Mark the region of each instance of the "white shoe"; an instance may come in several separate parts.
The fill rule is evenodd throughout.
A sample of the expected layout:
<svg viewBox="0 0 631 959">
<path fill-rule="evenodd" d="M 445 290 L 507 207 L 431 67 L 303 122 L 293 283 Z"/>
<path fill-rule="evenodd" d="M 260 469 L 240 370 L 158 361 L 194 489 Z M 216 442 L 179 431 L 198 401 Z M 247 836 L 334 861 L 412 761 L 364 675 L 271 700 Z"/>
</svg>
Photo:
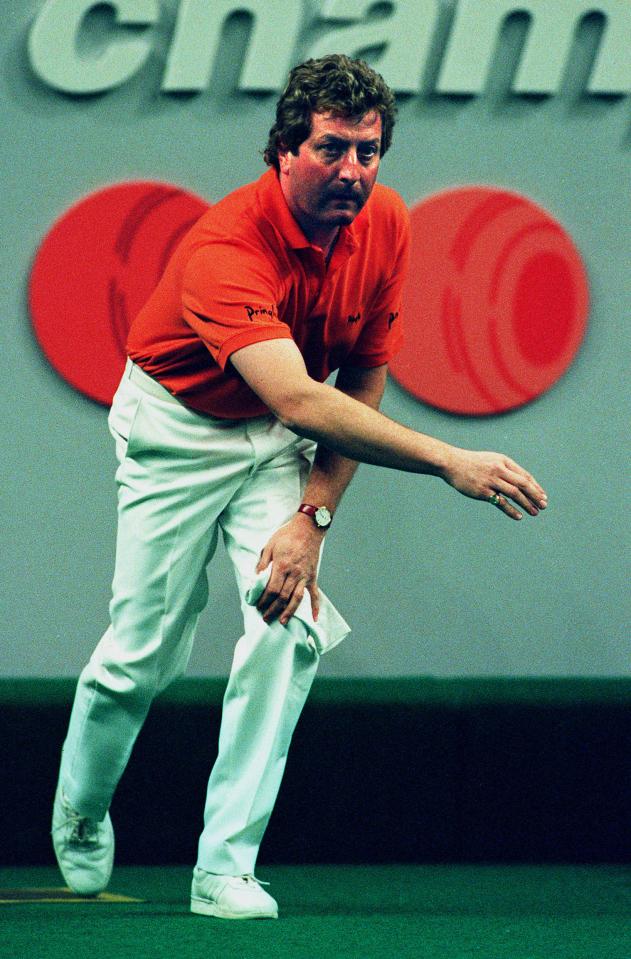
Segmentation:
<svg viewBox="0 0 631 959">
<path fill-rule="evenodd" d="M 253 875 L 233 876 L 214 875 L 196 867 L 194 871 L 191 892 L 191 911 L 197 914 L 228 919 L 258 919 L 278 917 L 278 903 L 262 889 L 259 881 Z"/>
<path fill-rule="evenodd" d="M 59 867 L 67 884 L 74 892 L 84 895 L 96 895 L 107 887 L 112 872 L 114 853 L 114 834 L 109 812 L 102 822 L 83 817 L 70 806 L 59 784 L 54 803 L 52 830 L 53 844 Z"/>
</svg>

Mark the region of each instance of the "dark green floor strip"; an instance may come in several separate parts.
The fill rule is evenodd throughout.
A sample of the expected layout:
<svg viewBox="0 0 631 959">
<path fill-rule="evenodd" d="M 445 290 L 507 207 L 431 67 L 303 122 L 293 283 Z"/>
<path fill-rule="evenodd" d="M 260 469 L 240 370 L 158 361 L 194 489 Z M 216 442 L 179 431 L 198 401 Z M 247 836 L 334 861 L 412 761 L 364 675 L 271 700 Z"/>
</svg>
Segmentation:
<svg viewBox="0 0 631 959">
<path fill-rule="evenodd" d="M 624 867 L 457 866 L 297 867 L 275 866 L 258 870 L 280 903 L 280 920 L 262 922 L 230 922 L 193 916 L 188 912 L 189 868 L 116 868 L 111 891 L 147 901 L 140 903 L 15 904 L 0 908 L 0 957 L 8 959 L 88 959 L 100 954 L 107 959 L 207 959 L 402 959 L 617 959 L 631 957 L 631 870 Z M 53 868 L 0 870 L 0 885 L 6 888 L 55 886 L 60 880 Z"/>
</svg>

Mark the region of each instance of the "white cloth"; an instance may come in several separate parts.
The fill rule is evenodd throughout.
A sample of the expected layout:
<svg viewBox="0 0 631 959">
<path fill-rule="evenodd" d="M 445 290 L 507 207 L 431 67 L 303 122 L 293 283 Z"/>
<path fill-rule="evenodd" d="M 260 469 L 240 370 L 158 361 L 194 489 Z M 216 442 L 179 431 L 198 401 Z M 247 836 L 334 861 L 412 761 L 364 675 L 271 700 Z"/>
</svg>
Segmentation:
<svg viewBox="0 0 631 959">
<path fill-rule="evenodd" d="M 303 597 L 294 615 L 307 629 L 309 637 L 308 641 L 320 655 L 332 649 L 349 635 L 351 628 L 322 590 L 319 591 L 320 601 L 319 617 L 316 622 L 313 617 L 310 594 L 305 590 Z M 265 589 L 271 573 L 272 563 L 267 568 L 259 573 L 246 591 L 245 598 L 248 604 L 254 606 Z"/>
</svg>

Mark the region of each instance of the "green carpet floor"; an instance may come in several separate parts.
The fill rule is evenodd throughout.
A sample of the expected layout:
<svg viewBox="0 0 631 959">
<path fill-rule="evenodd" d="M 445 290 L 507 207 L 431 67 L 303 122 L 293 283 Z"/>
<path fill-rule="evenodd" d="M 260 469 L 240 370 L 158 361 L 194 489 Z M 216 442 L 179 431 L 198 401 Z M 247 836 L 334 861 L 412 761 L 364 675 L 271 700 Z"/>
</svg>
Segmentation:
<svg viewBox="0 0 631 959">
<path fill-rule="evenodd" d="M 116 868 L 109 891 L 144 900 L 130 903 L 84 902 L 44 903 L 13 903 L 0 906 L 0 958 L 7 959 L 194 959 L 408 959 L 631 959 L 631 869 L 617 866 L 325 866 L 260 868 L 260 877 L 271 881 L 270 891 L 279 900 L 281 915 L 279 921 L 233 922 L 193 916 L 188 912 L 189 868 Z M 64 885 L 55 869 L 41 868 L 0 868 L 0 889 L 59 887 Z"/>
</svg>

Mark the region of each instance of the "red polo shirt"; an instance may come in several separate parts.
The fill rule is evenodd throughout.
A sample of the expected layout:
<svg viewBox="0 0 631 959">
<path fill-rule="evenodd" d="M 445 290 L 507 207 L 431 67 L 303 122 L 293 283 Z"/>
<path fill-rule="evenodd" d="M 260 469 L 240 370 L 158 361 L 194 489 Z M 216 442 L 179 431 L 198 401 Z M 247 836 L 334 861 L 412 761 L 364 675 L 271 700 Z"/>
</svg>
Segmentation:
<svg viewBox="0 0 631 959">
<path fill-rule="evenodd" d="M 270 169 L 258 180 L 231 193 L 205 213 L 182 240 L 168 264 L 158 286 L 132 324 L 127 344 L 130 358 L 190 408 L 220 418 L 247 418 L 270 412 L 228 361 L 232 353 L 250 344 L 276 338 L 294 338 L 311 377 L 321 382 L 341 366 L 373 367 L 386 363 L 401 345 L 401 290 L 407 266 L 409 239 L 408 213 L 401 198 L 391 189 L 376 184 L 368 202 L 350 226 L 341 228 L 328 268 L 320 248 L 308 242 L 288 208 L 275 171 Z"/>
</svg>

